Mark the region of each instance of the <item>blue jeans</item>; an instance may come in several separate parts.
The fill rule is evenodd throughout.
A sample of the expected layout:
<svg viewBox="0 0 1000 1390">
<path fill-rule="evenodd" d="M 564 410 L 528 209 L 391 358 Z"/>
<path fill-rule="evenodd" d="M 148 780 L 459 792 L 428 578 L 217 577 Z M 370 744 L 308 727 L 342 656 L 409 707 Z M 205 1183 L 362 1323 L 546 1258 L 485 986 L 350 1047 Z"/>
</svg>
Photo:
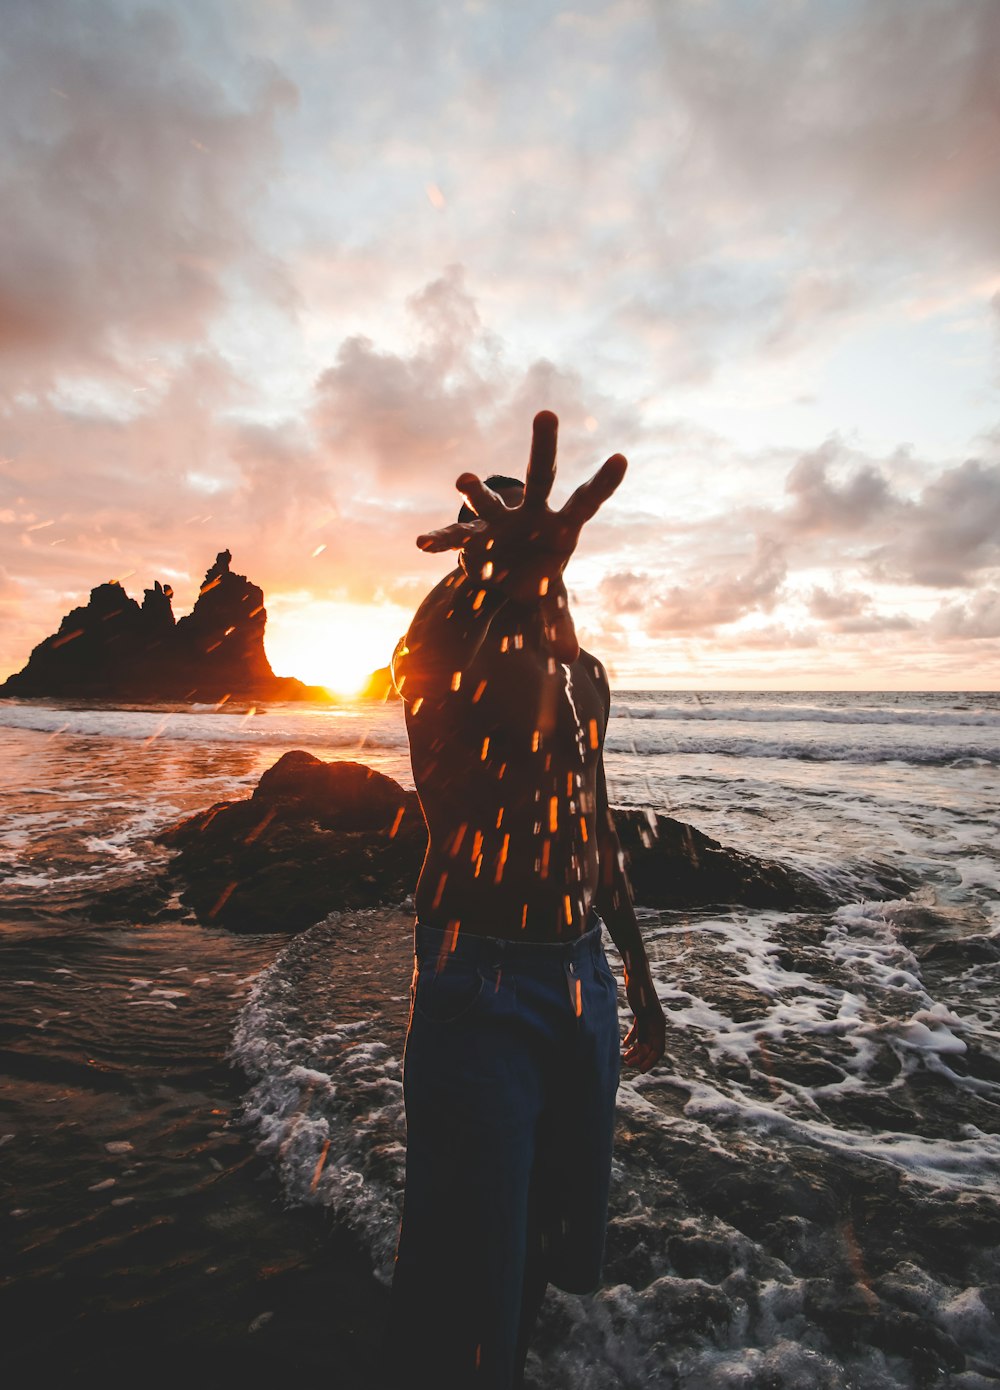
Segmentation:
<svg viewBox="0 0 1000 1390">
<path fill-rule="evenodd" d="M 620 1063 L 616 986 L 603 953 L 600 923 L 572 943 L 539 944 L 462 935 L 453 943 L 444 932 L 417 924 L 411 1009 L 404 1061 L 407 1150 L 404 1208 L 391 1299 L 391 1342 L 398 1383 L 500 1390 L 519 1384 L 528 1339 L 547 1281 L 574 1292 L 590 1292 L 599 1282 L 605 1234 L 616 1094 Z"/>
</svg>

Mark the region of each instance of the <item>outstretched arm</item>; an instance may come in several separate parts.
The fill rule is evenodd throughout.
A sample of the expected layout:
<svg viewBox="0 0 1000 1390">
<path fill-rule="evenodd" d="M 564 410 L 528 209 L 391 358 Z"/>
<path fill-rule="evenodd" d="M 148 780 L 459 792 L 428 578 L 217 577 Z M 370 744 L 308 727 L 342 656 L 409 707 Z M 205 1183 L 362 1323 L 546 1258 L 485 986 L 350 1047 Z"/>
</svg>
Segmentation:
<svg viewBox="0 0 1000 1390">
<path fill-rule="evenodd" d="M 422 604 L 393 662 L 394 677 L 405 698 L 444 694 L 480 649 L 493 617 L 507 601 L 536 608 L 542 619 L 546 641 L 557 660 L 570 664 L 580 653 L 562 575 L 584 527 L 621 482 L 627 465 L 623 455 L 614 455 L 555 512 L 547 503 L 555 479 L 558 421 L 551 411 L 536 415 L 523 499 L 512 507 L 471 473 L 462 474 L 456 484 L 477 514 L 473 521 L 456 523 L 418 537 L 417 544 L 426 551 L 459 550 L 461 568 L 436 588 Z"/>
</svg>

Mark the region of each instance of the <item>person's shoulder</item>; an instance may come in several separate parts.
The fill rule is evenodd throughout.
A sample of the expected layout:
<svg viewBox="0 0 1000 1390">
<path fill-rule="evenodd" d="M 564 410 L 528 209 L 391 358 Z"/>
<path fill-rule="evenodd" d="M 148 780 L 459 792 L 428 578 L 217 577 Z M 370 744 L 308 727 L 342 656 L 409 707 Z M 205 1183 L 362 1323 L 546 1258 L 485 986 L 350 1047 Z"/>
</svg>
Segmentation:
<svg viewBox="0 0 1000 1390">
<path fill-rule="evenodd" d="M 610 683 L 606 669 L 601 661 L 591 653 L 581 649 L 574 667 L 581 670 L 594 684 L 600 692 L 607 706 L 610 701 Z"/>
<path fill-rule="evenodd" d="M 460 566 L 456 566 L 443 577 L 426 595 L 419 608 L 449 596 L 451 592 L 466 582 L 467 578 L 465 572 Z"/>
<path fill-rule="evenodd" d="M 410 623 L 410 628 L 417 627 L 444 607 L 451 607 L 457 589 L 467 582 L 465 570 L 457 566 L 449 571 L 420 601 Z"/>
<path fill-rule="evenodd" d="M 400 638 L 390 660 L 390 672 L 397 694 L 407 701 L 417 696 L 421 675 L 421 668 L 426 665 L 426 654 L 414 661 L 414 651 L 410 644 L 414 639 L 418 648 L 421 644 L 419 636 L 429 623 L 434 624 L 453 603 L 455 589 L 466 581 L 466 576 L 459 566 L 446 575 L 425 595 L 416 612 L 405 635 Z M 404 685 L 408 680 L 410 688 L 404 695 Z"/>
<path fill-rule="evenodd" d="M 590 678 L 605 685 L 609 685 L 609 678 L 605 667 L 601 661 L 591 653 L 581 648 L 577 661 L 574 665 L 580 665 Z"/>
</svg>

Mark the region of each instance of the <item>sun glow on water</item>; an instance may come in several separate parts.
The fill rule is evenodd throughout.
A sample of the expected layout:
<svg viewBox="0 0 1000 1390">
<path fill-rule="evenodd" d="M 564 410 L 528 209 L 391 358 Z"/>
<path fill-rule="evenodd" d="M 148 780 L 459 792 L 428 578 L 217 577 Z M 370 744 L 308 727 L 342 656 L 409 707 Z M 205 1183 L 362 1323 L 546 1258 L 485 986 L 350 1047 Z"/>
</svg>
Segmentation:
<svg viewBox="0 0 1000 1390">
<path fill-rule="evenodd" d="M 343 698 L 358 695 L 373 672 L 387 666 L 399 637 L 405 632 L 412 614 L 395 605 L 318 601 L 305 597 L 285 596 L 269 602 L 265 647 L 275 674 L 294 676 L 309 684 L 321 685 Z"/>
</svg>

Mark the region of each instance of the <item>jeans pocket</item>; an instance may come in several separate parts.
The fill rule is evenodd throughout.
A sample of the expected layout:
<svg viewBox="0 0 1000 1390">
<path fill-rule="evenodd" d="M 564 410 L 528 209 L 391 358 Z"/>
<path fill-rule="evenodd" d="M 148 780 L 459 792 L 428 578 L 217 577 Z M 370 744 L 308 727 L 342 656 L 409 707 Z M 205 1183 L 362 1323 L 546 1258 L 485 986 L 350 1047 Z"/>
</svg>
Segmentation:
<svg viewBox="0 0 1000 1390">
<path fill-rule="evenodd" d="M 608 962 L 605 954 L 603 950 L 596 956 L 595 972 L 605 983 L 610 985 L 613 991 L 617 994 L 617 982 Z"/>
<path fill-rule="evenodd" d="M 439 1024 L 454 1024 L 471 1013 L 483 992 L 485 981 L 479 969 L 450 960 L 439 970 L 432 964 L 421 965 L 417 972 L 414 1004 L 415 1012 L 430 1021 Z"/>
</svg>

